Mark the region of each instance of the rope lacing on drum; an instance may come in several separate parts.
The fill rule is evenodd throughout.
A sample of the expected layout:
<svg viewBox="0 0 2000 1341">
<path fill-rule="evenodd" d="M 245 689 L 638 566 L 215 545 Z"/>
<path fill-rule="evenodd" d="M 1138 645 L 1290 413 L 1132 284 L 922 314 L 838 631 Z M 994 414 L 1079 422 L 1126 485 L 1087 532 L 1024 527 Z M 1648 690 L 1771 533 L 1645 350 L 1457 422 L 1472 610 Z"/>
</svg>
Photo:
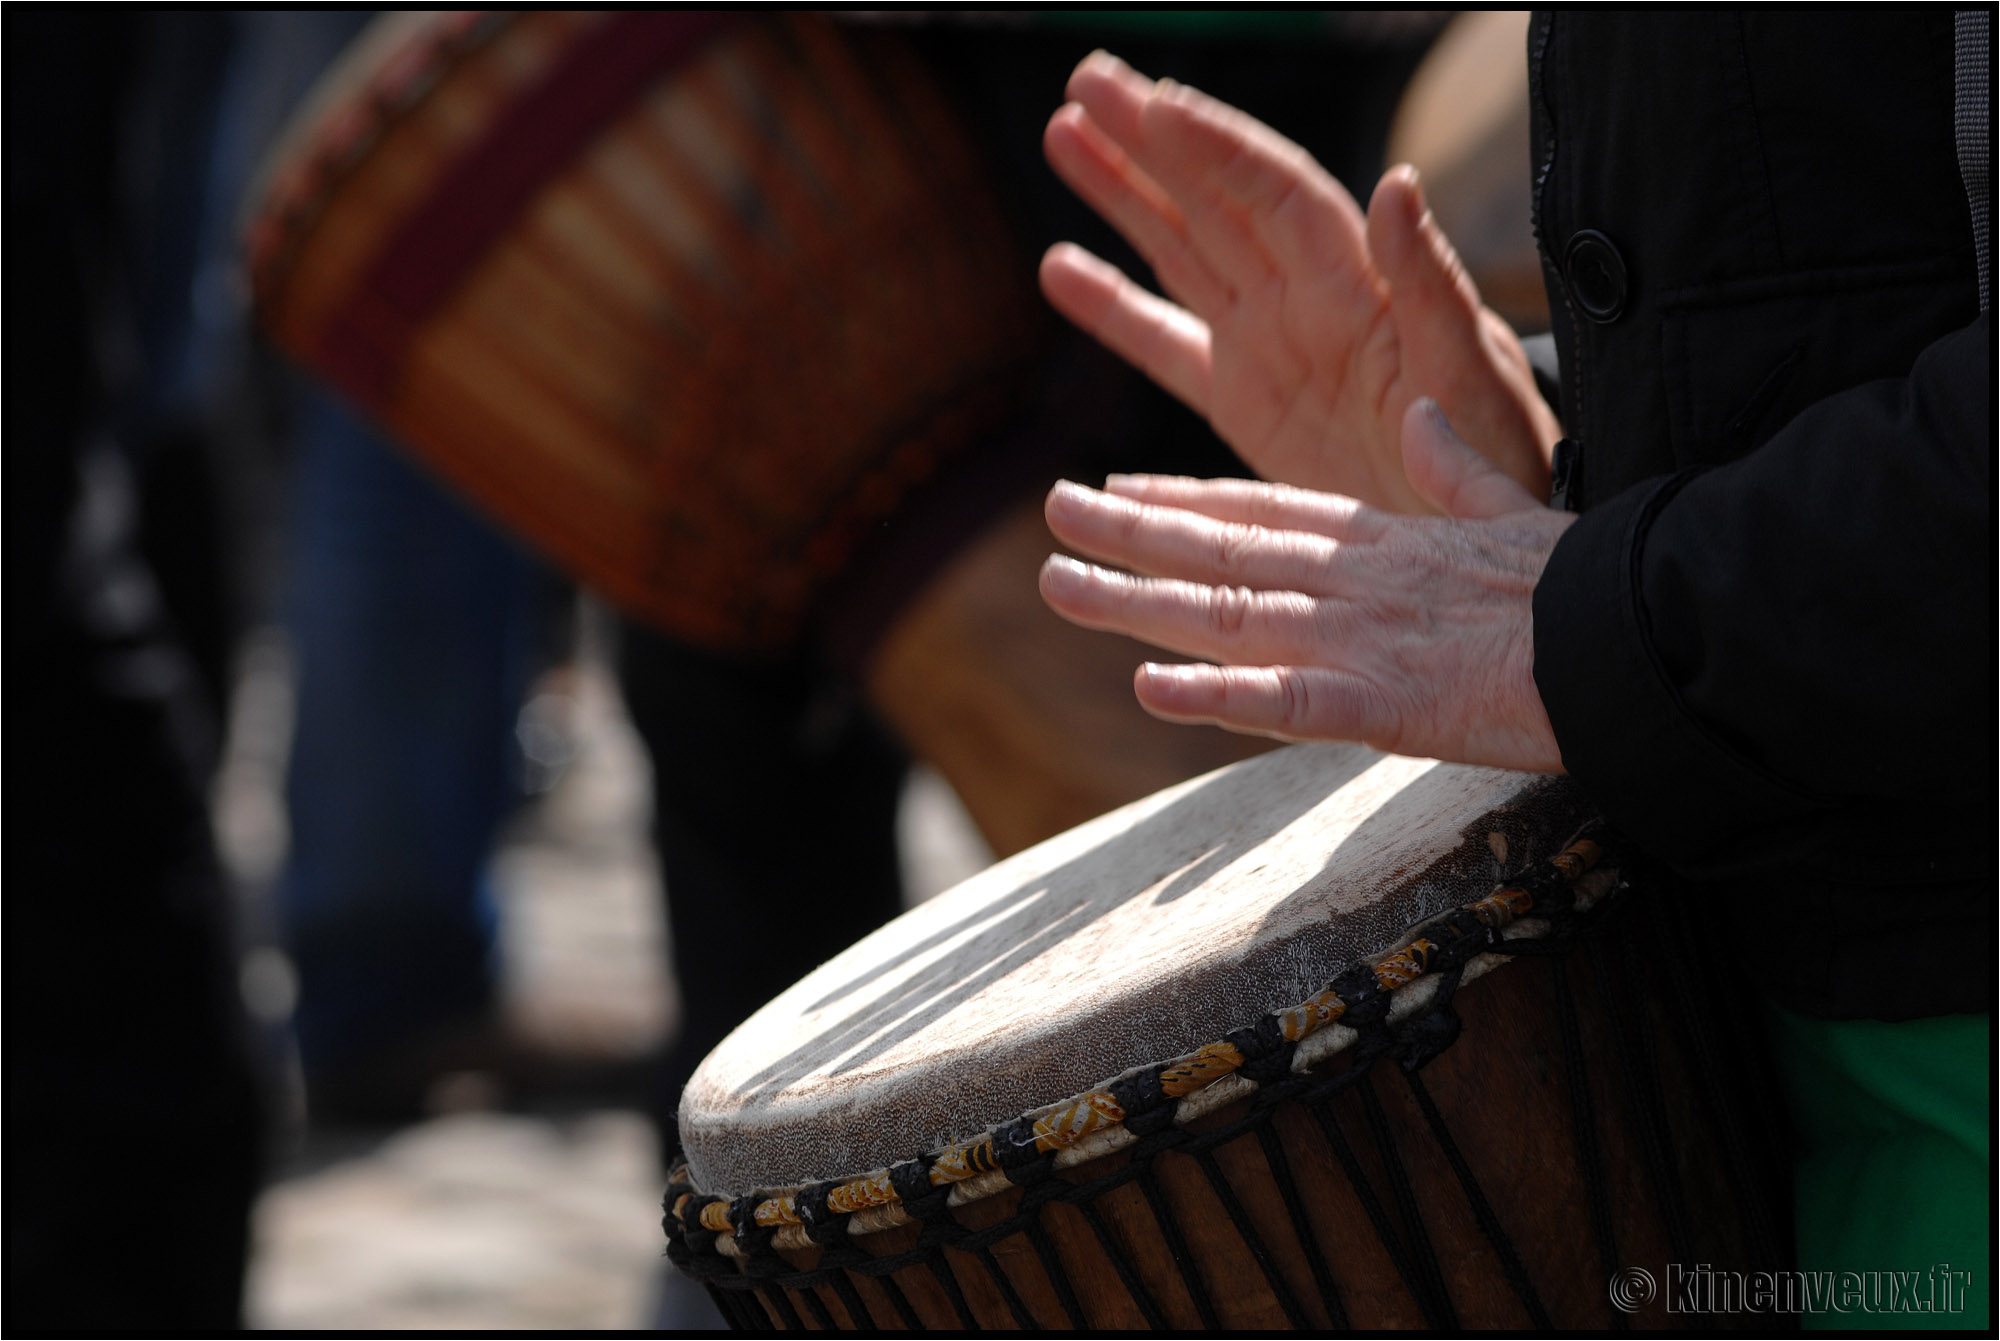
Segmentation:
<svg viewBox="0 0 2000 1341">
<path fill-rule="evenodd" d="M 1253 1131 L 1278 1186 L 1297 1242 L 1306 1246 L 1319 1303 L 1331 1325 L 1345 1328 L 1349 1315 L 1270 1123 L 1280 1103 L 1297 1102 L 1313 1113 L 1399 1277 L 1431 1327 L 1456 1327 L 1457 1317 L 1397 1144 L 1368 1080 L 1376 1060 L 1394 1059 L 1530 1322 L 1546 1328 L 1550 1321 L 1513 1245 L 1417 1073 L 1458 1035 L 1453 998 L 1470 965 L 1482 955 L 1560 954 L 1568 950 L 1613 882 L 1584 880 L 1603 856 L 1604 834 L 1593 825 L 1557 856 L 1483 898 L 1425 924 L 1396 952 L 1351 966 L 1317 996 L 1166 1064 L 1139 1069 L 975 1138 L 859 1178 L 830 1180 L 787 1193 L 724 1200 L 695 1193 L 681 1167 L 667 1197 L 669 1251 L 677 1265 L 708 1284 L 738 1324 L 800 1326 L 795 1293 L 820 1326 L 832 1325 L 829 1306 L 815 1287 L 830 1285 L 853 1326 L 882 1326 L 856 1286 L 864 1280 L 879 1286 L 897 1321 L 911 1327 L 918 1316 L 894 1274 L 918 1266 L 939 1284 L 964 1326 L 977 1320 L 945 1247 L 978 1270 L 1020 1326 L 1043 1327 L 991 1250 L 1004 1239 L 1025 1234 L 1069 1326 L 1090 1326 L 1040 1215 L 1052 1201 L 1076 1207 L 1142 1316 L 1159 1328 L 1167 1317 L 1097 1208 L 1099 1197 L 1136 1182 L 1203 1327 L 1221 1326 L 1212 1291 L 1228 1283 L 1204 1281 L 1153 1169 L 1164 1154 L 1192 1158 L 1293 1326 L 1314 1324 L 1218 1162 L 1219 1148 Z M 1403 1224 L 1399 1234 L 1325 1103 L 1356 1085 Z M 1020 1204 L 999 1222 L 974 1231 L 953 1217 L 954 1189 L 1011 1187 L 1021 1188 Z M 1583 1138 L 1578 1154 L 1601 1257 L 1617 1260 L 1595 1134 Z M 921 1226 L 915 1246 L 878 1257 L 851 1242 L 856 1215 Z M 1566 984 L 1559 991 L 1573 1106 L 1581 1131 L 1590 1126 L 1587 1081 L 1569 1045 L 1576 1023 Z M 1242 1116 L 1201 1132 L 1182 1125 L 1192 1109 L 1210 1112 L 1219 1087 L 1249 1101 Z M 1085 1183 L 1055 1177 L 1058 1168 L 1086 1162 L 1109 1149 L 1126 1150 L 1125 1164 Z M 773 1242 L 819 1249 L 818 1265 L 802 1271 L 783 1261 Z M 1424 982 L 1430 999 L 1391 1020 L 1398 993 Z M 1345 1047 L 1300 1049 L 1335 1024 L 1350 1032 Z M 1651 1044 L 1625 1036 L 1627 1055 L 1641 1062 Z M 1349 1064 L 1329 1076 L 1311 1069 L 1334 1055 Z M 747 1294 L 766 1301 L 769 1313 L 739 1307 Z M 1685 1219 L 1673 1190 L 1670 1223 Z"/>
</svg>

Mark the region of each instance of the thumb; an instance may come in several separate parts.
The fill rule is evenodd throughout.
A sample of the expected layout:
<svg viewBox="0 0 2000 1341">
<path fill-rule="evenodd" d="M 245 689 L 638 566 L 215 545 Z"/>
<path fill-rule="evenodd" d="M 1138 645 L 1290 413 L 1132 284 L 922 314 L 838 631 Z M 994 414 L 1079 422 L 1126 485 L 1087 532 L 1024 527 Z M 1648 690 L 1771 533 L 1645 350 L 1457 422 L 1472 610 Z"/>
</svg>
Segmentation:
<svg viewBox="0 0 2000 1341">
<path fill-rule="evenodd" d="M 1451 517 L 1490 518 L 1543 506 L 1542 502 L 1459 437 L 1435 399 L 1420 396 L 1407 407 L 1400 431 L 1406 475 L 1419 495 Z"/>
<path fill-rule="evenodd" d="M 1378 269 L 1387 284 L 1400 326 L 1431 339 L 1447 336 L 1469 343 L 1476 338 L 1476 323 L 1481 304 L 1477 289 L 1456 251 L 1428 207 L 1415 168 L 1401 164 L 1384 174 L 1370 201 L 1367 219 L 1368 243 Z"/>
</svg>

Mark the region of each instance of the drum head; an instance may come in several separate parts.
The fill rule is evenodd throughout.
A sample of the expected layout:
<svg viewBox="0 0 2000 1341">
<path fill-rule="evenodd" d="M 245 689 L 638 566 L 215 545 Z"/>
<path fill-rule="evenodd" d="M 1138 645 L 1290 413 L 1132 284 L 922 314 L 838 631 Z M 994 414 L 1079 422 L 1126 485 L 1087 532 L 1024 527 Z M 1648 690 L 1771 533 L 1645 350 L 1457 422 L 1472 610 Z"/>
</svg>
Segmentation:
<svg viewBox="0 0 2000 1341">
<path fill-rule="evenodd" d="M 1411 925 L 1488 893 L 1500 878 L 1555 853 L 1587 816 L 1571 789 L 1550 778 L 1389 756 L 1353 746 L 1299 745 L 1223 769 L 1141 800 L 1004 861 L 897 920 L 811 974 L 745 1023 L 705 1061 L 684 1092 L 679 1124 L 693 1184 L 742 1192 L 858 1173 L 949 1144 L 1139 1066 L 1162 1062 L 1309 997 L 1358 959 L 1393 948 Z M 742 947 L 743 972 L 756 973 L 755 947 Z"/>
</svg>

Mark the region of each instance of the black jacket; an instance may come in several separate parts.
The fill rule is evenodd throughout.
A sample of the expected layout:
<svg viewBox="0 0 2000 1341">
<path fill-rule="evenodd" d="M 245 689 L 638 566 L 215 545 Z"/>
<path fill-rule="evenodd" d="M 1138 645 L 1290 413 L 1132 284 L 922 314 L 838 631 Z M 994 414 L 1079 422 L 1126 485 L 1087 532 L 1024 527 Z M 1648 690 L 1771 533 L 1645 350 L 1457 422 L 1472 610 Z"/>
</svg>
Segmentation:
<svg viewBox="0 0 2000 1341">
<path fill-rule="evenodd" d="M 1650 855 L 1720 896 L 1751 967 L 1788 1004 L 1820 1015 L 1888 1018 L 1991 1009 L 1994 962 L 1994 556 L 1990 501 L 1994 445 L 1991 316 L 1980 316 L 1970 212 L 1955 154 L 1951 13 L 1911 9 L 1538 15 L 1530 30 L 1537 222 L 1562 364 L 1562 416 L 1579 464 L 1570 498 L 1584 513 L 1559 544 L 1535 595 L 1536 676 L 1568 768 L 1616 826 Z"/>
</svg>

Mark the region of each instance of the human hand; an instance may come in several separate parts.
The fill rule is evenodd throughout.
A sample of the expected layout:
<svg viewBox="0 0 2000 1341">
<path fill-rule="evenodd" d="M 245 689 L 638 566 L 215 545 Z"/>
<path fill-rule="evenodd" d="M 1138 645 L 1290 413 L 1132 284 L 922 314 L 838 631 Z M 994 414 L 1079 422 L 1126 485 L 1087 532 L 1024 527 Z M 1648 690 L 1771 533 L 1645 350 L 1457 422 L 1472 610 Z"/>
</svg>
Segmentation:
<svg viewBox="0 0 2000 1341">
<path fill-rule="evenodd" d="M 1522 347 L 1504 321 L 1487 308 L 1424 203 L 1414 168 L 1393 168 L 1379 183 L 1365 217 L 1345 190 L 1300 148 L 1252 118 L 1189 87 L 1150 80 L 1101 51 L 1080 63 L 1045 134 L 1045 154 L 1058 173 L 1145 256 L 1172 301 L 1163 301 L 1078 246 L 1058 243 L 1043 259 L 1040 278 L 1047 297 L 1065 315 L 1201 413 L 1259 474 L 1402 513 L 1433 510 L 1404 472 L 1399 432 L 1405 410 L 1419 396 L 1431 396 L 1501 470 L 1538 498 L 1548 495 L 1548 454 L 1561 429 L 1538 393 Z"/>
<path fill-rule="evenodd" d="M 1433 401 L 1413 402 L 1403 422 L 1406 473 L 1417 494 L 1446 518 L 1386 513 L 1344 497 L 1262 482 L 1144 476 L 1112 477 L 1103 493 L 1065 482 L 1050 493 L 1045 512 L 1056 537 L 1080 552 L 1130 568 L 1143 577 L 1052 555 L 1041 572 L 1041 592 L 1058 614 L 1088 627 L 1112 630 L 1219 664 L 1142 665 L 1134 677 L 1138 699 L 1155 716 L 1292 739 L 1353 739 L 1395 753 L 1543 772 L 1563 772 L 1561 756 L 1533 679 L 1532 593 L 1550 553 L 1575 516 L 1548 508 L 1458 438 Z"/>
</svg>

